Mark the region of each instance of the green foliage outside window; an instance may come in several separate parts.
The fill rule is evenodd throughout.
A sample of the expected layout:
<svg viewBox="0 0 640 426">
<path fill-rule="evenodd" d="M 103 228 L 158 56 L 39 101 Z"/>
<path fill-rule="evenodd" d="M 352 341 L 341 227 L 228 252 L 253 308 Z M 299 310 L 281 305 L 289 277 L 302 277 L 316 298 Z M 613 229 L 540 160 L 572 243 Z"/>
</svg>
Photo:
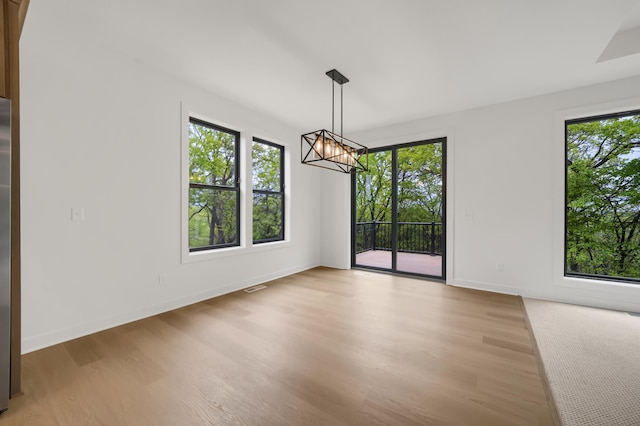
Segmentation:
<svg viewBox="0 0 640 426">
<path fill-rule="evenodd" d="M 566 129 L 567 144 L 566 173 L 566 261 L 565 270 L 568 275 L 583 275 L 635 281 L 640 281 L 640 115 L 636 113 L 621 117 L 609 117 L 567 122 Z"/>
<path fill-rule="evenodd" d="M 356 222 L 382 222 L 391 220 L 392 182 L 392 155 L 391 151 L 382 151 L 380 152 L 371 152 L 368 156 L 368 171 L 364 172 L 360 171 L 356 173 Z"/>
<path fill-rule="evenodd" d="M 442 222 L 443 205 L 442 143 L 432 143 L 405 148 L 398 149 L 398 222 Z"/>
<path fill-rule="evenodd" d="M 442 246 L 442 227 L 444 207 L 443 198 L 443 144 L 439 142 L 431 142 L 397 148 L 397 247 L 399 251 L 422 253 L 429 252 L 441 254 Z M 355 206 L 356 224 L 355 244 L 357 253 L 370 249 L 388 250 L 392 247 L 393 157 L 391 148 L 387 150 L 370 152 L 368 160 L 369 166 L 366 172 L 357 172 L 355 176 L 356 182 Z"/>
<path fill-rule="evenodd" d="M 239 192 L 237 180 L 237 151 L 238 135 L 199 121 L 191 120 L 189 124 L 189 169 L 190 173 L 189 192 L 189 249 L 209 248 L 239 244 L 237 210 L 238 212 Z"/>
<path fill-rule="evenodd" d="M 253 189 L 253 239 L 255 243 L 280 240 L 284 240 L 284 204 L 284 196 L 282 162 L 283 148 L 260 140 L 254 140 L 252 147 Z"/>
<path fill-rule="evenodd" d="M 430 143 L 398 149 L 398 222 L 441 222 L 443 210 L 442 143 Z M 380 222 L 391 221 L 392 195 L 392 155 L 391 150 L 369 153 L 369 170 L 365 172 L 358 172 L 356 176 L 356 222 Z"/>
</svg>

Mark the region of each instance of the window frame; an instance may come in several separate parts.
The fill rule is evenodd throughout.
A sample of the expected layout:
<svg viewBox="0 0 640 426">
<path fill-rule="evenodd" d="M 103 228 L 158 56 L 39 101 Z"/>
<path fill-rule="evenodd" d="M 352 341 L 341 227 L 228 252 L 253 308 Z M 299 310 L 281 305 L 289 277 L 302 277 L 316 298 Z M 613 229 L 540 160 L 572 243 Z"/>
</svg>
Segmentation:
<svg viewBox="0 0 640 426">
<path fill-rule="evenodd" d="M 569 143 L 569 125 L 600 121 L 615 118 L 620 118 L 640 115 L 640 109 L 627 109 L 623 111 L 605 113 L 564 119 L 564 165 L 563 169 L 564 177 L 563 219 L 563 262 L 562 269 L 564 278 L 575 279 L 583 279 L 622 284 L 640 285 L 640 278 L 626 277 L 622 277 L 575 272 L 568 269 L 568 259 L 567 255 L 568 249 L 568 192 L 569 163 L 568 165 Z"/>
<path fill-rule="evenodd" d="M 282 220 L 281 228 L 278 237 L 259 240 L 255 240 L 254 236 L 253 227 L 252 228 L 252 241 L 254 245 L 281 241 L 285 241 L 285 229 L 286 223 L 285 218 L 285 151 L 284 146 L 258 137 L 253 137 L 251 146 L 252 158 L 253 161 L 253 143 L 260 143 L 278 149 L 280 154 L 279 159 L 280 174 L 279 179 L 279 191 L 264 190 L 258 189 L 258 190 L 253 187 L 253 166 L 252 170 L 252 224 L 254 219 L 253 214 L 255 208 L 255 204 L 253 196 L 256 194 L 273 195 L 279 195 L 281 198 L 280 213 Z"/>
<path fill-rule="evenodd" d="M 231 243 L 212 245 L 197 247 L 191 247 L 189 239 L 189 219 L 187 214 L 187 241 L 189 253 L 200 252 L 232 247 L 237 247 L 241 245 L 241 206 L 241 191 L 240 184 L 241 180 L 240 176 L 241 166 L 240 149 L 241 135 L 239 131 L 227 128 L 196 117 L 190 114 L 188 118 L 188 126 L 193 124 L 209 128 L 213 130 L 233 135 L 235 137 L 234 146 L 234 176 L 235 180 L 233 186 L 225 186 L 195 183 L 191 182 L 190 176 L 187 176 L 188 181 L 187 204 L 187 213 L 190 205 L 189 198 L 191 188 L 221 191 L 235 192 L 235 219 L 236 237 L 235 242 Z M 187 131 L 187 141 L 188 163 L 189 170 L 191 163 L 191 149 L 189 135 L 189 131 Z"/>
</svg>

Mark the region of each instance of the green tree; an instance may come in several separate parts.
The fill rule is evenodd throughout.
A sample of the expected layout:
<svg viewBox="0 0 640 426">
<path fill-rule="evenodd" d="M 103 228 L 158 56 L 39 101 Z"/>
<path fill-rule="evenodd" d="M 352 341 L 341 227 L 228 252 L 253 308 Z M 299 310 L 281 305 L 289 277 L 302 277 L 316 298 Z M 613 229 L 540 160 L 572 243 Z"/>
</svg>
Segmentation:
<svg viewBox="0 0 640 426">
<path fill-rule="evenodd" d="M 189 239 L 191 248 L 228 244 L 237 242 L 236 209 L 238 198 L 238 192 L 232 189 L 236 184 L 236 163 L 235 146 L 237 142 L 236 135 L 191 122 L 189 126 L 190 182 L 189 201 Z"/>
<path fill-rule="evenodd" d="M 443 192 L 442 143 L 428 143 L 397 149 L 397 197 L 398 222 L 401 222 L 398 228 L 398 246 L 400 250 L 413 251 L 424 251 L 433 239 L 437 251 L 442 235 L 440 226 L 424 226 L 430 222 L 441 223 L 443 211 Z M 356 227 L 356 244 L 358 252 L 372 247 L 389 249 L 391 246 L 392 194 L 392 150 L 369 153 L 369 167 L 367 172 L 357 172 L 356 177 L 356 223 L 366 223 Z M 408 224 L 403 222 L 418 222 L 419 224 Z"/>
<path fill-rule="evenodd" d="M 253 241 L 260 241 L 280 239 L 284 238 L 283 231 L 284 231 L 282 209 L 283 198 L 281 184 L 281 158 L 282 152 L 280 148 L 264 143 L 254 141 L 252 146 L 253 192 Z"/>
<path fill-rule="evenodd" d="M 407 147 L 398 150 L 398 221 L 403 222 L 440 222 L 442 218 L 443 207 L 442 198 L 443 194 L 442 187 L 442 144 L 437 143 Z"/>
<path fill-rule="evenodd" d="M 605 119 L 567 125 L 567 146 L 566 267 L 569 272 L 584 274 L 640 279 L 640 115 Z"/>
<path fill-rule="evenodd" d="M 392 158 L 391 151 L 383 151 L 368 154 L 368 172 L 358 172 L 356 175 L 357 188 L 356 195 L 356 222 L 374 222 L 391 221 L 391 203 L 392 199 L 391 184 L 392 169 L 391 162 Z"/>
<path fill-rule="evenodd" d="M 442 192 L 442 143 L 433 143 L 398 149 L 398 220 L 404 222 L 441 222 L 443 207 Z M 391 151 L 374 152 L 369 155 L 369 170 L 365 172 L 358 172 L 356 176 L 356 222 L 385 221 L 391 221 L 392 184 L 392 158 Z"/>
</svg>

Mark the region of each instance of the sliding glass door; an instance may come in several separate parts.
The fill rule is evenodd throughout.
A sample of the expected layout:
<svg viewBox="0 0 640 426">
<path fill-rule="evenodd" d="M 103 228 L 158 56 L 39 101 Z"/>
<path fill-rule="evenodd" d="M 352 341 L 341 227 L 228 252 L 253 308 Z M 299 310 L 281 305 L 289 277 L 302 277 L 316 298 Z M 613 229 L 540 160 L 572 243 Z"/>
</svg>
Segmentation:
<svg viewBox="0 0 640 426">
<path fill-rule="evenodd" d="M 392 243 L 393 193 L 392 189 L 393 183 L 392 151 L 388 150 L 370 151 L 368 161 L 368 172 L 357 172 L 353 177 L 356 187 L 352 194 L 355 199 L 355 238 L 354 257 L 351 264 L 388 270 L 392 270 Z"/>
<path fill-rule="evenodd" d="M 355 266 L 445 279 L 445 170 L 446 138 L 437 139 L 370 150 L 368 171 L 354 174 L 352 184 L 352 264 Z"/>
</svg>

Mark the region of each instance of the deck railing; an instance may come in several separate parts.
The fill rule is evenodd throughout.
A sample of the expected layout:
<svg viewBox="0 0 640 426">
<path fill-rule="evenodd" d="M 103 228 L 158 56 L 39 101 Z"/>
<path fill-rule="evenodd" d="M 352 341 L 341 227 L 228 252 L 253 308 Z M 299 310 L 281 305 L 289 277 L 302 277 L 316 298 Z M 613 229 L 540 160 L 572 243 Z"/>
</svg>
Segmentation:
<svg viewBox="0 0 640 426">
<path fill-rule="evenodd" d="M 402 252 L 418 253 L 434 255 L 442 255 L 442 224 L 437 222 L 398 222 L 398 240 L 397 251 Z M 392 250 L 392 222 L 360 222 L 356 223 L 356 253 L 372 250 Z"/>
</svg>

